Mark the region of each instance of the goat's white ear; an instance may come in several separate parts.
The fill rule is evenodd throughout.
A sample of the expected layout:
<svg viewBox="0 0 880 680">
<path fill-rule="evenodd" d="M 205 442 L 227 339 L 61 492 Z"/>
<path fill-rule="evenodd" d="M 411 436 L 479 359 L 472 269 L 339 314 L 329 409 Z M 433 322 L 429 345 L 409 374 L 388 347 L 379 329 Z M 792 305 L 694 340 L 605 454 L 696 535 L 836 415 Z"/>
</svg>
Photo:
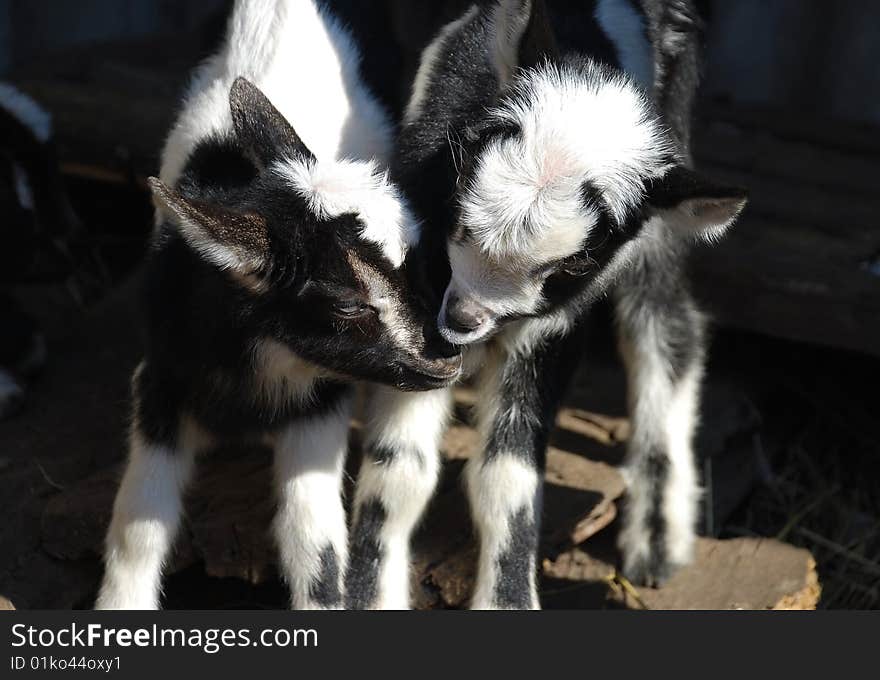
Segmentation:
<svg viewBox="0 0 880 680">
<path fill-rule="evenodd" d="M 647 202 L 653 214 L 661 216 L 668 227 L 678 232 L 711 241 L 719 239 L 733 223 L 746 205 L 748 196 L 745 189 L 716 183 L 681 165 L 672 168 L 662 177 L 651 182 L 647 188 Z"/>
<path fill-rule="evenodd" d="M 236 134 L 245 151 L 261 169 L 280 158 L 290 158 L 306 160 L 314 160 L 314 155 L 306 146 L 288 121 L 272 104 L 262 91 L 244 77 L 238 77 L 231 86 L 229 100 L 233 123 Z"/>
<path fill-rule="evenodd" d="M 198 200 L 185 197 L 152 176 L 148 181 L 157 207 L 170 215 L 178 226 L 181 234 L 188 244 L 208 261 L 220 268 L 231 270 L 241 275 L 253 275 L 265 266 L 269 256 L 269 240 L 265 220 L 259 215 L 234 211 Z"/>
<path fill-rule="evenodd" d="M 501 0 L 495 8 L 492 17 L 493 49 L 492 55 L 493 63 L 500 84 L 505 87 L 517 68 L 528 68 L 538 64 L 557 53 L 557 47 L 548 16 L 545 0 Z"/>
</svg>

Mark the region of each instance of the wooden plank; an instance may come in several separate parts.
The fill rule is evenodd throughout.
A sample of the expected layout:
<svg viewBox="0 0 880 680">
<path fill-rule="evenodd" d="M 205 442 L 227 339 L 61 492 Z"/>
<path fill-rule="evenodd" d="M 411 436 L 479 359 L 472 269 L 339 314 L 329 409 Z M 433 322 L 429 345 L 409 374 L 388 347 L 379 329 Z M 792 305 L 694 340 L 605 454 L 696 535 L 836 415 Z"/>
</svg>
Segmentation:
<svg viewBox="0 0 880 680">
<path fill-rule="evenodd" d="M 635 587 L 617 577 L 614 566 L 586 546 L 586 550 L 575 548 L 544 562 L 544 575 L 555 580 L 557 590 L 603 585 L 607 587 L 605 606 L 622 606 L 637 609 L 684 610 L 811 610 L 817 607 L 821 592 L 815 561 L 808 551 L 769 539 L 751 538 L 720 540 L 700 538 L 697 543 L 694 563 L 678 572 L 659 589 Z"/>
<path fill-rule="evenodd" d="M 52 112 L 61 161 L 78 167 L 87 166 L 117 175 L 121 173 L 133 179 L 146 177 L 157 172 L 162 143 L 173 120 L 172 100 L 158 99 L 149 93 L 122 93 L 109 86 L 37 80 L 19 82 L 20 87 Z"/>
<path fill-rule="evenodd" d="M 698 164 L 707 163 L 756 175 L 780 179 L 816 188 L 829 188 L 846 194 L 867 195 L 876 199 L 880 181 L 878 177 L 880 154 L 867 152 L 863 148 L 857 151 L 841 150 L 819 144 L 814 141 L 784 139 L 769 130 L 745 129 L 723 121 L 707 120 L 697 124 L 694 136 L 694 149 Z"/>
<path fill-rule="evenodd" d="M 783 139 L 813 143 L 832 149 L 876 155 L 880 155 L 880 139 L 875 125 L 830 119 L 801 110 L 787 110 L 755 105 L 734 104 L 724 101 L 704 99 L 698 103 L 697 118 L 701 120 L 723 121 L 750 132 L 769 132 Z"/>
<path fill-rule="evenodd" d="M 700 168 L 715 179 L 746 187 L 749 192 L 749 204 L 744 215 L 756 216 L 773 221 L 786 228 L 794 239 L 800 229 L 807 228 L 822 232 L 830 241 L 850 240 L 866 248 L 863 258 L 880 246 L 880 186 L 874 196 L 849 194 L 824 186 L 810 187 L 790 179 L 769 177 L 739 169 L 733 169 L 709 162 L 701 164 Z"/>
<path fill-rule="evenodd" d="M 761 214 L 760 198 L 754 212 L 749 211 L 719 245 L 709 248 L 701 247 L 692 259 L 696 293 L 721 324 L 764 333 L 784 338 L 845 348 L 875 354 L 880 353 L 880 278 L 870 264 L 880 251 L 880 232 L 875 228 L 854 229 L 851 223 L 841 224 L 836 231 L 825 221 L 798 214 L 809 222 L 787 221 Z"/>
<path fill-rule="evenodd" d="M 866 126 L 827 123 L 807 116 L 745 108 L 703 107 L 712 117 L 697 126 L 695 147 L 700 168 L 719 179 L 748 187 L 751 201 L 742 218 L 718 246 L 700 251 L 693 259 L 697 292 L 722 324 L 787 338 L 880 354 L 880 281 L 875 264 L 880 253 L 880 144 Z"/>
</svg>

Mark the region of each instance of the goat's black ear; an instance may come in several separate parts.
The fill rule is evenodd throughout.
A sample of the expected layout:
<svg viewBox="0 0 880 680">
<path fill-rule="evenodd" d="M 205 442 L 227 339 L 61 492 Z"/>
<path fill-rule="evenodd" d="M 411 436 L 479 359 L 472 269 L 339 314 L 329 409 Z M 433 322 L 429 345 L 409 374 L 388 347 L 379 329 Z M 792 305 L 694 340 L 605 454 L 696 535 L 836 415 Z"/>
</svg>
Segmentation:
<svg viewBox="0 0 880 680">
<path fill-rule="evenodd" d="M 517 68 L 530 68 L 557 54 L 557 46 L 550 23 L 545 0 L 500 0 L 494 11 L 492 25 L 494 47 L 493 58 L 495 69 L 502 87 L 508 82 Z"/>
<path fill-rule="evenodd" d="M 660 178 L 647 185 L 647 202 L 655 214 L 662 216 L 669 227 L 677 231 L 712 241 L 721 237 L 745 207 L 748 197 L 746 189 L 717 183 L 684 166 L 679 165 L 674 167 Z"/>
<path fill-rule="evenodd" d="M 240 275 L 252 275 L 265 267 L 269 256 L 269 240 L 265 220 L 259 215 L 236 211 L 200 200 L 185 197 L 152 176 L 148 181 L 157 207 L 169 213 L 175 220 L 181 234 L 190 246 L 208 261 L 221 268 L 231 270 Z"/>
<path fill-rule="evenodd" d="M 229 98 L 234 129 L 240 142 L 260 168 L 264 168 L 272 162 L 283 157 L 311 160 L 315 157 L 302 141 L 290 123 L 272 104 L 262 91 L 244 77 L 237 77 L 231 88 Z"/>
</svg>

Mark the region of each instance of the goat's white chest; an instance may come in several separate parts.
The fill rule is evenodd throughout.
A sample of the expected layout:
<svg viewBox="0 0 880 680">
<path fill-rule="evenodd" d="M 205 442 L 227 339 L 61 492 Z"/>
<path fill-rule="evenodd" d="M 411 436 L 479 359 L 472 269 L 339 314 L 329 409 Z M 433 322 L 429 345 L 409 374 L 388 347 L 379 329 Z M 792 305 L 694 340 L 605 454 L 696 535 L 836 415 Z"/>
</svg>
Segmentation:
<svg viewBox="0 0 880 680">
<path fill-rule="evenodd" d="M 305 403 L 311 396 L 316 382 L 324 372 L 316 365 L 301 358 L 282 343 L 271 339 L 263 339 L 257 342 L 254 353 L 255 384 L 260 394 L 268 404 L 279 406 L 293 402 L 299 404 Z"/>
</svg>

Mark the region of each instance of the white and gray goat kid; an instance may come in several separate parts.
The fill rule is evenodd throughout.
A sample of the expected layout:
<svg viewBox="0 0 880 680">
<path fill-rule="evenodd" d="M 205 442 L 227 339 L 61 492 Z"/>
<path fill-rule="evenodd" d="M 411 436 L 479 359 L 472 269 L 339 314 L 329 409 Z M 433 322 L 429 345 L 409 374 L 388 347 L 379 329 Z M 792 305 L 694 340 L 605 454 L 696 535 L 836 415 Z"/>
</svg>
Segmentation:
<svg viewBox="0 0 880 680">
<path fill-rule="evenodd" d="M 693 242 L 719 239 L 746 204 L 745 192 L 704 179 L 689 167 L 689 120 L 698 67 L 699 19 L 690 0 L 585 0 L 582 30 L 571 45 L 572 30 L 555 30 L 555 17 L 542 0 L 506 0 L 476 4 L 440 30 L 423 52 L 399 140 L 394 175 L 424 224 L 421 247 L 448 251 L 449 263 L 434 251 L 430 276 L 444 294 L 438 325 L 449 342 L 467 346 L 464 369 L 478 375 L 478 420 L 484 450 L 466 466 L 465 481 L 480 545 L 476 586 L 471 605 L 476 608 L 538 608 L 535 579 L 545 450 L 558 406 L 581 353 L 586 312 L 600 296 L 613 295 L 622 352 L 628 372 L 632 430 L 627 463 L 629 498 L 620 539 L 625 574 L 638 582 L 657 583 L 692 557 L 699 491 L 692 446 L 704 359 L 704 319 L 691 297 L 683 265 Z M 434 419 L 448 413 L 446 395 L 390 395 L 374 405 L 374 420 L 383 424 L 368 442 L 358 495 L 347 596 L 350 607 L 400 606 L 405 600 L 406 546 L 413 521 L 430 498 L 437 472 L 436 447 L 443 428 Z"/>
</svg>

